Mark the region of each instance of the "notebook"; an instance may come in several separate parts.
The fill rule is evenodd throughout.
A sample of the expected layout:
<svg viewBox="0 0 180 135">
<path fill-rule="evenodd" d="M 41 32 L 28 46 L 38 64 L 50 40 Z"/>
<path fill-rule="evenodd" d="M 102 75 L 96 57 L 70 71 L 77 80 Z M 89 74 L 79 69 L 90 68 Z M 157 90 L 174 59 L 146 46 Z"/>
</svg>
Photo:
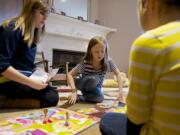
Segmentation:
<svg viewBox="0 0 180 135">
<path fill-rule="evenodd" d="M 57 73 L 59 69 L 60 68 L 55 68 L 57 69 L 52 69 L 52 71 L 50 71 L 50 73 L 45 72 L 43 69 L 39 69 L 33 72 L 31 76 L 29 77 L 32 79 L 36 80 L 40 80 L 45 83 L 49 82 Z"/>
</svg>

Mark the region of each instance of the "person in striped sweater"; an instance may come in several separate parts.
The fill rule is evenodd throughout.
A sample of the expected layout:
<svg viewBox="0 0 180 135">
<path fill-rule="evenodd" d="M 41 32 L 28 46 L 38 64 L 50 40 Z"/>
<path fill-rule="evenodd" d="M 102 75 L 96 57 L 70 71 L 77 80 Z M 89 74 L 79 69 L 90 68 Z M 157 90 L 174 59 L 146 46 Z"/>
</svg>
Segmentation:
<svg viewBox="0 0 180 135">
<path fill-rule="evenodd" d="M 77 89 L 81 90 L 81 91 L 83 95 L 79 96 L 78 100 L 96 103 L 102 102 L 104 99 L 102 91 L 102 85 L 106 72 L 114 72 L 117 77 L 118 84 L 119 86 L 119 90 L 120 90 L 118 95 L 116 101 L 118 101 L 122 100 L 122 84 L 121 75 L 119 70 L 112 60 L 112 59 L 109 58 L 108 53 L 108 42 L 102 37 L 100 37 L 96 36 L 98 37 L 93 37 L 89 42 L 86 55 L 85 55 L 84 59 L 71 70 L 68 75 L 68 79 L 69 83 L 72 88 L 73 89 L 72 94 L 69 98 L 68 103 L 72 104 L 76 103 L 77 97 Z M 77 79 L 75 84 L 73 77 L 76 77 L 79 73 L 81 76 Z"/>
<path fill-rule="evenodd" d="M 128 96 L 127 99 L 127 115 L 120 114 L 116 114 L 112 113 L 105 115 L 102 119 L 100 123 L 100 129 L 103 135 L 173 135 L 180 135 L 180 65 L 180 0 L 138 0 L 138 8 L 139 18 L 143 29 L 146 32 L 135 40 L 132 46 L 130 55 L 129 74 L 130 83 Z"/>
</svg>

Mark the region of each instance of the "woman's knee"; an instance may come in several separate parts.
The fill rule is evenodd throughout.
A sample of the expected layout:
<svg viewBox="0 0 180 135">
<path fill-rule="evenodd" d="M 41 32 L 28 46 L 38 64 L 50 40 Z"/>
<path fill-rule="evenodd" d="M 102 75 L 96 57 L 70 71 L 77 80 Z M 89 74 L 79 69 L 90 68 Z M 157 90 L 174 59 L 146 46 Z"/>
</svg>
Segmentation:
<svg viewBox="0 0 180 135">
<path fill-rule="evenodd" d="M 95 103 L 99 103 L 103 102 L 104 98 L 103 96 L 95 96 L 95 95 L 91 97 L 87 96 L 84 96 L 86 101 Z"/>
<path fill-rule="evenodd" d="M 126 124 L 127 118 L 124 114 L 116 113 L 108 113 L 104 115 L 101 120 L 100 123 L 99 127 L 102 134 L 105 135 L 126 135 Z"/>
<path fill-rule="evenodd" d="M 99 96 L 101 97 L 97 97 L 95 100 L 96 103 L 100 103 L 103 102 L 104 98 L 103 96 Z"/>
<path fill-rule="evenodd" d="M 111 126 L 115 126 L 113 125 L 111 125 L 110 122 L 114 119 L 116 118 L 113 117 L 113 113 L 108 113 L 106 114 L 102 117 L 100 122 L 99 127 L 100 130 L 103 135 L 110 135 L 112 133 L 111 130 Z"/>
<path fill-rule="evenodd" d="M 42 107 L 45 107 L 56 106 L 59 100 L 59 96 L 57 91 L 53 89 L 49 89 L 47 90 L 46 91 L 46 92 L 44 96 L 42 101 L 41 102 Z"/>
<path fill-rule="evenodd" d="M 84 87 L 85 90 L 88 91 L 96 91 L 97 87 L 98 81 L 95 77 L 91 76 L 93 77 L 89 77 L 86 81 Z"/>
</svg>

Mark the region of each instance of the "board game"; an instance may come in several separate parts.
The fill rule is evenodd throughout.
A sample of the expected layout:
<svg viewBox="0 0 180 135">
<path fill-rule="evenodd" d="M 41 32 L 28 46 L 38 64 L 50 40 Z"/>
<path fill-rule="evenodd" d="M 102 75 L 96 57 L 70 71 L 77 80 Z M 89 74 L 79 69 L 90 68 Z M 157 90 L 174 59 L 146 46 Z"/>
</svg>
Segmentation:
<svg viewBox="0 0 180 135">
<path fill-rule="evenodd" d="M 126 105 L 124 106 L 122 106 L 114 107 L 106 109 L 102 109 L 95 107 L 90 108 L 82 109 L 77 110 L 77 112 L 88 115 L 93 119 L 96 120 L 100 120 L 101 117 L 106 113 L 111 112 L 122 113 L 126 113 L 127 107 L 126 109 Z"/>
<path fill-rule="evenodd" d="M 81 113 L 79 113 L 65 109 L 61 108 L 51 108 L 47 109 L 44 109 L 40 111 L 36 111 L 34 112 L 21 114 L 13 117 L 0 119 L 0 135 L 74 135 L 98 122 L 98 120 L 90 118 L 89 116 Z"/>
</svg>

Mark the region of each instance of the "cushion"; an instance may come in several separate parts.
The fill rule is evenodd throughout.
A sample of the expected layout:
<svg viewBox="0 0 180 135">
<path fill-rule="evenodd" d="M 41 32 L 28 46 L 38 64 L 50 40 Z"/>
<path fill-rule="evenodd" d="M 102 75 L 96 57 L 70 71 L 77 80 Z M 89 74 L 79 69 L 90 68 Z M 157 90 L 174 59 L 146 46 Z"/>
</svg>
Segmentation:
<svg viewBox="0 0 180 135">
<path fill-rule="evenodd" d="M 118 82 L 116 80 L 112 79 L 105 79 L 103 83 L 103 87 L 116 88 L 118 87 Z"/>
</svg>

